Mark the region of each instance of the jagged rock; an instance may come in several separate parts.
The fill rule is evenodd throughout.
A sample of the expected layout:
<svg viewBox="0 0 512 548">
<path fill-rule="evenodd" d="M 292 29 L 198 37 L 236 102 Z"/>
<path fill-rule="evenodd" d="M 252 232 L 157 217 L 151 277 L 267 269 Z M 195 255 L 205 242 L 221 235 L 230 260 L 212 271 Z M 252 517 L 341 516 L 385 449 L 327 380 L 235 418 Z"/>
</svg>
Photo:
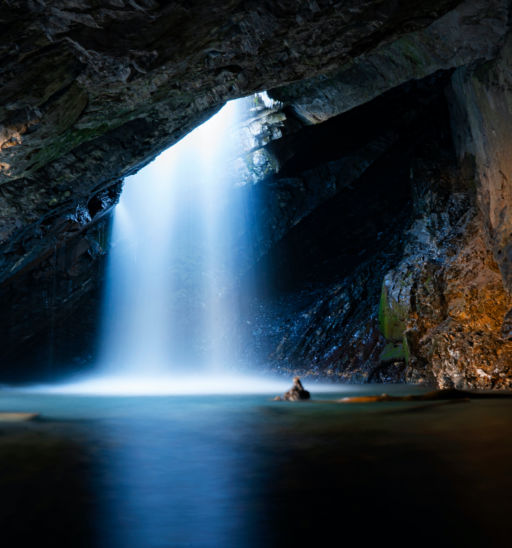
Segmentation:
<svg viewBox="0 0 512 548">
<path fill-rule="evenodd" d="M 411 200 L 411 168 L 419 178 L 446 153 L 438 151 L 450 150 L 447 119 L 442 123 L 445 103 L 436 90 L 442 89 L 443 78 L 430 81 L 430 107 L 424 99 L 415 104 L 406 97 L 408 93 L 427 99 L 428 86 L 418 95 L 418 89 L 408 88 L 376 100 L 372 108 L 363 107 L 353 110 L 347 121 L 344 114 L 340 117 L 339 128 L 357 126 L 366 128 L 366 134 L 379 141 L 379 115 L 398 121 L 405 109 L 408 121 L 375 159 L 352 184 L 339 190 L 336 196 L 300 222 L 284 239 L 266 265 L 278 264 L 278 279 L 285 294 L 270 306 L 263 306 L 258 322 L 260 334 L 253 338 L 254 344 L 269 350 L 265 365 L 273 370 L 330 377 L 344 382 L 403 381 L 407 350 L 403 343 L 403 332 L 408 310 L 404 309 L 402 323 L 392 333 L 379 329 L 379 300 L 383 278 L 390 269 L 399 262 L 404 242 L 404 229 L 415 213 Z M 420 165 L 416 167 L 419 145 L 425 142 L 436 151 Z M 292 290 L 283 282 L 283 272 L 290 272 Z M 381 322 L 391 328 L 388 314 L 383 317 L 385 307 L 381 307 Z M 385 122 L 381 127 L 390 129 L 390 124 Z M 345 172 L 340 168 L 340 180 Z"/>
<path fill-rule="evenodd" d="M 483 226 L 495 260 L 498 264 L 507 289 L 512 292 L 512 199 L 512 192 L 509 180 L 512 169 L 512 157 L 510 153 L 510 143 L 512 139 L 512 111 L 510 107 L 512 98 L 512 79 L 509 68 L 512 61 L 512 35 L 509 34 L 506 42 L 496 59 L 477 68 L 470 67 L 457 70 L 453 77 L 453 100 L 458 110 L 454 111 L 458 116 L 455 135 L 457 139 L 458 153 L 461 161 L 469 159 L 475 163 L 479 181 L 477 189 L 478 207 L 484 213 Z"/>
<path fill-rule="evenodd" d="M 52 3 L 27 0 L 10 0 L 2 6 L 0 49 L 0 140 L 1 144 L 0 173 L 0 281 L 5 280 L 51 249 L 61 233 L 57 220 L 77 213 L 98 192 L 126 175 L 132 174 L 220 108 L 224 101 L 323 73 L 378 45 L 384 39 L 391 40 L 416 28 L 423 28 L 455 6 L 456 0 L 433 0 L 426 5 L 383 6 L 379 0 L 313 2 L 306 0 L 263 4 L 237 1 L 203 2 L 134 2 L 126 0 L 102 3 L 91 0 L 61 0 Z"/>
<path fill-rule="evenodd" d="M 406 379 L 412 382 L 435 382 L 442 388 L 494 388 L 511 386 L 509 364 L 512 357 L 512 344 L 501 339 L 502 318 L 511 305 L 511 298 L 504 288 L 495 262 L 486 247 L 482 229 L 482 223 L 468 195 L 453 194 L 445 205 L 437 198 L 438 212 L 433 212 L 414 222 L 410 230 L 404 257 L 398 267 L 388 273 L 385 279 L 386 289 L 393 297 L 381 302 L 389 318 L 399 318 L 393 338 L 402 335 L 407 359 Z"/>
<path fill-rule="evenodd" d="M 275 400 L 294 401 L 302 401 L 310 399 L 310 395 L 309 391 L 305 390 L 298 376 L 293 378 L 293 384 L 292 388 L 288 391 L 281 397 L 276 397 Z"/>
<path fill-rule="evenodd" d="M 512 309 L 511 308 L 506 314 L 503 321 L 501 329 L 501 334 L 502 338 L 508 340 L 512 340 Z"/>
<path fill-rule="evenodd" d="M 391 43 L 386 41 L 374 50 L 364 54 L 332 72 L 272 90 L 271 95 L 291 107 L 303 122 L 316 124 L 349 110 L 374 98 L 388 90 L 412 79 L 421 79 L 438 71 L 459 67 L 478 60 L 482 61 L 492 59 L 498 52 L 508 30 L 507 22 L 509 7 L 508 0 L 466 0 L 427 27 L 406 34 Z"/>
</svg>

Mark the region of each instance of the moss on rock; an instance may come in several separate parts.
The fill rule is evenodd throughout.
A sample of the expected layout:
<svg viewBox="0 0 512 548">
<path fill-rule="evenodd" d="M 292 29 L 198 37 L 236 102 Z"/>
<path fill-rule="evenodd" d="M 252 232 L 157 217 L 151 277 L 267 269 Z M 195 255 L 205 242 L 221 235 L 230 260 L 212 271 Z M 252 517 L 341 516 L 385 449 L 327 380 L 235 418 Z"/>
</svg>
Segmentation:
<svg viewBox="0 0 512 548">
<path fill-rule="evenodd" d="M 379 328 L 385 338 L 389 341 L 398 343 L 402 341 L 406 325 L 407 313 L 407 307 L 397 301 L 390 295 L 388 287 L 388 280 L 387 276 L 382 285 L 381 297 L 379 307 Z"/>
<path fill-rule="evenodd" d="M 395 343 L 391 342 L 386 345 L 382 351 L 379 356 L 380 361 L 385 363 L 389 362 L 400 361 L 407 361 L 407 354 L 403 344 L 401 343 Z"/>
</svg>

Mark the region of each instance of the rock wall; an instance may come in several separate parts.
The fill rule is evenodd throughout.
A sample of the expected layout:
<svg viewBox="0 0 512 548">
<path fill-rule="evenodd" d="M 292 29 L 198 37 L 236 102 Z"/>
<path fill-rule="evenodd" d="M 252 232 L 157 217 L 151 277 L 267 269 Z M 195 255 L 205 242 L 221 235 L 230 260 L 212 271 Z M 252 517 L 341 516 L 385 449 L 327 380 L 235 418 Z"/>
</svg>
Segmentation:
<svg viewBox="0 0 512 548">
<path fill-rule="evenodd" d="M 373 50 L 357 57 L 334 71 L 272 90 L 273 97 L 289 105 L 304 122 L 315 124 L 347 111 L 374 98 L 392 88 L 411 80 L 424 78 L 440 70 L 446 70 L 476 62 L 486 61 L 494 58 L 502 45 L 509 27 L 508 23 L 509 5 L 508 0 L 467 0 L 426 27 L 406 33 L 394 41 L 385 41 Z"/>
<path fill-rule="evenodd" d="M 453 205 L 442 202 L 452 196 L 452 181 L 457 181 L 467 198 L 466 205 L 471 204 L 472 185 L 460 181 L 450 133 L 448 108 L 443 91 L 449 80 L 449 74 L 441 74 L 419 83 L 403 86 L 364 106 L 331 120 L 339 128 L 364 126 L 367 139 L 385 135 L 394 127 L 394 136 L 375 161 L 365 165 L 359 175 L 290 230 L 260 269 L 265 273 L 273 265 L 273 278 L 269 281 L 276 289 L 270 298 L 258 300 L 255 324 L 251 331 L 257 347 L 267 356 L 266 364 L 270 369 L 284 372 L 299 367 L 302 374 L 328 375 L 346 381 L 404 381 L 410 356 L 403 341 L 410 310 L 410 293 L 403 292 L 395 305 L 392 296 L 382 292 L 382 282 L 393 274 L 389 270 L 407 259 L 407 249 L 412 248 L 414 229 L 421 216 L 433 223 L 439 206 L 456 215 Z M 396 275 L 396 285 L 401 288 L 411 284 L 411 277 L 401 270 Z M 427 250 L 420 250 L 412 263 L 422 269 Z M 347 172 L 339 160 L 332 163 L 340 167 L 339 178 Z M 359 153 L 354 146 L 346 155 Z M 431 299 L 439 296 L 433 289 Z M 313 132 L 316 142 L 320 132 Z M 325 166 L 320 159 L 320 171 Z"/>
<path fill-rule="evenodd" d="M 508 339 L 510 326 L 508 311 L 512 303 L 500 248 L 495 247 L 496 222 L 492 221 L 500 210 L 502 231 L 508 219 L 506 186 L 499 172 L 500 194 L 496 188 L 496 171 L 506 157 L 508 139 L 506 109 L 501 102 L 486 106 L 494 115 L 485 118 L 493 147 L 489 152 L 489 145 L 475 121 L 482 123 L 482 109 L 474 107 L 468 113 L 468 102 L 474 101 L 474 95 L 461 91 L 461 82 L 467 85 L 476 77 L 465 69 L 455 73 L 450 79 L 429 79 L 430 93 L 443 88 L 447 98 L 444 111 L 435 105 L 424 119 L 411 117 L 412 126 L 402 129 L 402 140 L 419 143 L 413 150 L 398 148 L 398 161 L 407 170 L 407 184 L 395 191 L 382 163 L 378 161 L 350 184 L 362 192 L 357 196 L 362 205 L 356 205 L 344 188 L 337 192 L 338 201 L 329 199 L 329 208 L 318 207 L 315 213 L 300 223 L 294 252 L 310 258 L 291 262 L 292 269 L 300 263 L 299 272 L 307 271 L 311 255 L 304 246 L 322 247 L 331 218 L 346 215 L 347 209 L 357 214 L 357 227 L 345 217 L 340 222 L 358 250 L 366 248 L 373 231 L 368 231 L 367 240 L 358 236 L 365 225 L 365 213 L 376 223 L 379 215 L 371 208 L 375 201 L 391 213 L 394 207 L 385 200 L 391 196 L 406 210 L 400 222 L 388 222 L 383 240 L 387 245 L 374 241 L 368 260 L 352 261 L 350 270 L 344 270 L 342 265 L 350 261 L 350 254 L 343 256 L 343 236 L 336 234 L 336 250 L 331 250 L 327 262 L 332 263 L 337 277 L 322 285 L 322 274 L 312 268 L 314 283 L 304 284 L 279 297 L 270 305 L 260 304 L 260 317 L 253 335 L 267 353 L 267 366 L 273 370 L 288 372 L 298 367 L 303 375 L 327 375 L 347 381 L 403 381 L 435 384 L 442 387 L 473 388 L 509 388 L 512 384 L 510 367 L 512 346 Z M 419 100 L 421 88 L 401 87 L 403 97 L 397 91 L 375 102 L 377 109 L 397 118 L 401 109 L 415 111 L 405 97 L 409 94 Z M 374 168 L 381 184 L 386 184 L 387 196 L 380 194 L 377 186 L 364 187 Z M 350 112 L 371 135 L 371 128 L 359 108 Z M 283 244 L 277 248 L 283 263 L 290 268 L 290 255 Z M 477 73 L 489 70 L 507 54 L 508 42 L 497 61 L 476 69 Z M 349 118 L 343 115 L 338 118 L 340 126 L 348 126 Z M 395 178 L 399 178 L 399 170 L 394 166 L 389 173 Z M 472 138 L 473 131 L 485 142 L 485 146 Z M 502 125 L 501 134 L 492 127 L 499 121 Z M 323 227 L 315 238 L 315 222 Z M 411 192 L 408 201 L 403 201 L 406 192 Z M 293 230 L 284 239 L 291 240 Z M 273 333 L 265 342 L 265 333 Z"/>
<path fill-rule="evenodd" d="M 473 175 L 457 168 L 432 175 L 420 199 L 419 215 L 407 231 L 402 260 L 384 278 L 380 303 L 381 332 L 385 335 L 389 351 L 401 355 L 406 364 L 404 379 L 410 382 L 430 382 L 444 388 L 502 388 L 512 386 L 510 365 L 512 356 L 512 345 L 501 337 L 502 321 L 512 301 L 504 286 L 498 267 L 487 245 L 481 216 L 476 206 Z"/>
<path fill-rule="evenodd" d="M 458 115 L 464 118 L 465 124 L 456 124 L 460 131 L 457 133 L 459 158 L 474 157 L 479 180 L 478 191 L 478 205 L 482 214 L 487 238 L 495 259 L 499 265 L 507 289 L 512 290 L 512 192 L 509 179 L 512 172 L 512 155 L 510 149 L 512 138 L 512 81 L 510 75 L 510 67 L 512 59 L 512 36 L 509 36 L 501 52 L 494 60 L 476 68 L 461 69 L 455 73 L 453 78 L 454 100 L 459 110 Z"/>
</svg>

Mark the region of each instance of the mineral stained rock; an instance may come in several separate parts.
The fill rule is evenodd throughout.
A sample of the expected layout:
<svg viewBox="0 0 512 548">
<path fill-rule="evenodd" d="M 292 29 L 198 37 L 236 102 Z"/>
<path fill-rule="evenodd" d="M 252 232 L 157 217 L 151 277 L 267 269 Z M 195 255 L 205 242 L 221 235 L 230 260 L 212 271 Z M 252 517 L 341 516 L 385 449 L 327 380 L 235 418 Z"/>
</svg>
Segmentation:
<svg viewBox="0 0 512 548">
<path fill-rule="evenodd" d="M 315 289 L 300 289 L 280 298 L 273 309 L 267 309 L 261 319 L 262 326 L 279 325 L 270 350 L 270 368 L 277 371 L 330 376 L 347 382 L 384 381 L 403 381 L 436 384 L 443 388 L 507 388 L 511 386 L 512 345 L 508 339 L 507 320 L 512 302 L 489 244 L 489 230 L 481 207 L 480 182 L 473 156 L 463 155 L 450 143 L 455 111 L 453 86 L 458 85 L 456 74 L 451 80 L 438 81 L 448 97 L 444 115 L 441 106 L 428 110 L 424 103 L 422 108 L 429 124 L 413 116 L 411 126 L 384 156 L 355 182 L 353 190 L 343 189 L 338 192 L 338 204 L 333 200 L 303 221 L 291 231 L 299 234 L 296 244 L 312 264 L 325 264 L 316 268 L 313 279 L 319 281 L 325 268 L 335 263 L 335 272 L 341 275 L 338 282 L 334 278 Z M 323 244 L 323 238 L 331 236 L 336 242 L 337 252 L 325 255 L 311 254 L 309 249 Z M 393 95 L 385 103 L 379 98 L 380 109 L 392 112 L 405 104 L 403 96 Z M 336 220 L 336 215 L 343 215 L 339 231 L 326 231 L 330 219 Z M 351 245 L 360 255 L 360 263 L 343 250 Z M 404 186 L 395 186 L 400 179 L 400 165 L 406 169 Z M 290 264 L 288 269 L 304 271 L 306 262 L 302 260 L 300 269 Z M 362 117 L 359 122 L 370 132 L 371 125 Z M 382 216 L 386 212 L 396 211 L 394 220 Z M 343 262 L 334 262 L 337 253 L 345 257 Z M 354 224 L 350 224 L 350 213 L 355 215 Z M 344 271 L 350 260 L 353 268 Z M 412 104 L 408 104 L 408 112 L 413 114 Z M 373 209 L 373 204 L 381 204 L 381 209 Z M 319 240 L 311 237 L 318 230 Z M 452 123 L 447 122 L 450 108 Z M 386 154 L 389 172 L 385 170 Z"/>
</svg>

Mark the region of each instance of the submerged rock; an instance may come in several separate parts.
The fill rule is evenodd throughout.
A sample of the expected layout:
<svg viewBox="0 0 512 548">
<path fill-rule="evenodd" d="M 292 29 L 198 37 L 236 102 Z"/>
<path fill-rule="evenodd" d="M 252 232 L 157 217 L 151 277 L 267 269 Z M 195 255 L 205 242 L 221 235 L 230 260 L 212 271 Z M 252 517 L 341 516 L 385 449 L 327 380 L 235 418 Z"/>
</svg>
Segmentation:
<svg viewBox="0 0 512 548">
<path fill-rule="evenodd" d="M 39 417 L 39 413 L 19 412 L 0 412 L 0 422 L 20 422 L 33 420 Z"/>
<path fill-rule="evenodd" d="M 453 389 L 439 389 L 422 394 L 399 396 L 394 396 L 384 393 L 380 395 L 375 395 L 347 397 L 338 400 L 339 403 L 362 403 L 385 402 L 413 402 L 417 401 L 458 400 L 468 401 L 472 399 L 512 398 L 512 393 L 482 392 L 476 392 Z"/>
<path fill-rule="evenodd" d="M 295 401 L 308 400 L 310 399 L 310 395 L 309 391 L 305 390 L 298 376 L 293 378 L 293 385 L 291 389 L 286 392 L 283 396 L 278 396 L 274 399 L 277 401 Z"/>
</svg>

